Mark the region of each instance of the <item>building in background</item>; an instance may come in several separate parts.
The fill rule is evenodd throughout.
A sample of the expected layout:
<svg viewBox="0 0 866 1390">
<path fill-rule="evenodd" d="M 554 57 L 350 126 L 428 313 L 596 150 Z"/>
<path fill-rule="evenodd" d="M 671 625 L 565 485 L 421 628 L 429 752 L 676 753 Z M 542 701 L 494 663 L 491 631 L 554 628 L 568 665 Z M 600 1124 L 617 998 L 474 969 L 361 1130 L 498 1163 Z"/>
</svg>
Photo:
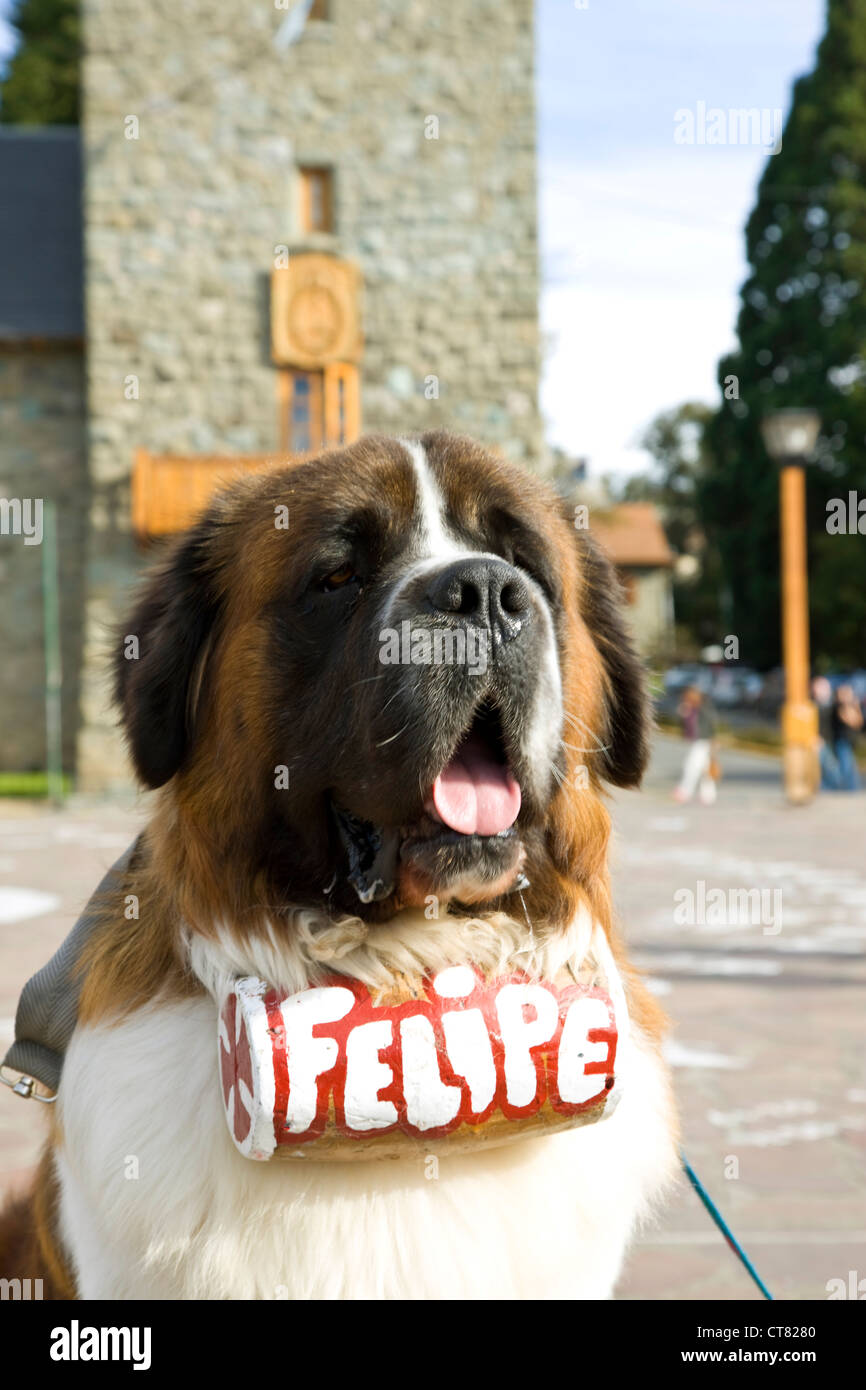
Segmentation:
<svg viewBox="0 0 866 1390">
<path fill-rule="evenodd" d="M 445 426 L 475 436 L 532 467 L 541 458 L 532 0 L 426 5 L 414 0 L 317 0 L 287 8 L 241 0 L 226 8 L 194 0 L 170 11 L 111 0 L 83 0 L 84 46 L 82 129 L 87 457 L 74 500 L 66 496 L 66 464 L 43 468 L 39 483 L 88 534 L 80 587 L 63 593 L 63 623 L 84 633 L 66 671 L 74 711 L 81 691 L 76 767 L 80 787 L 97 790 L 129 782 L 105 679 L 111 636 L 138 573 L 160 538 L 186 524 L 215 488 L 232 474 L 349 441 L 363 430 L 404 433 Z M 31 766 L 41 744 L 35 735 L 3 746 L 7 765 Z M 11 645 L 28 644 L 34 613 L 12 614 Z M 41 726 L 37 699 L 12 713 L 19 725 Z M 4 723 L 13 685 L 0 687 Z M 22 559 L 38 572 L 38 555 Z"/>
<path fill-rule="evenodd" d="M 660 512 L 653 502 L 618 502 L 614 500 L 608 480 L 592 475 L 588 459 L 574 459 L 563 451 L 554 449 L 551 453 L 552 475 L 558 489 L 574 511 L 575 525 L 587 528 L 612 561 L 623 588 L 629 619 L 638 649 L 650 661 L 667 660 L 675 648 L 675 621 L 673 585 L 675 557 L 668 541 Z"/>
<path fill-rule="evenodd" d="M 17 532 L 14 508 L 51 496 L 57 501 L 62 602 L 63 752 L 66 767 L 74 766 L 79 720 L 84 600 L 85 546 L 89 506 L 86 460 L 84 325 L 82 267 L 80 142 L 77 128 L 50 127 L 26 129 L 0 126 L 0 771 L 42 770 L 45 765 L 45 679 L 41 547 Z"/>
<path fill-rule="evenodd" d="M 590 529 L 613 562 L 624 588 L 630 621 L 639 650 L 649 659 L 670 655 L 674 645 L 673 556 L 656 506 L 650 502 L 619 503 L 591 514 Z"/>
</svg>

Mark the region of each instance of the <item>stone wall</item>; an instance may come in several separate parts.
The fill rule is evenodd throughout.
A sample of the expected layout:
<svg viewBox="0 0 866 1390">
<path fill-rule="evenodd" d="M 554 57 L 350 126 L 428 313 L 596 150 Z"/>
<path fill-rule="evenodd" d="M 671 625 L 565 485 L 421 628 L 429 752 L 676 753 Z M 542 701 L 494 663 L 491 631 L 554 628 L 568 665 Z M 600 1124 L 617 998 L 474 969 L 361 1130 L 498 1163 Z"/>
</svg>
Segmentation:
<svg viewBox="0 0 866 1390">
<path fill-rule="evenodd" d="M 84 0 L 87 306 L 93 500 L 82 774 L 85 785 L 104 785 L 120 767 L 102 682 L 99 631 L 121 604 L 141 560 L 128 538 L 128 482 L 133 450 L 228 453 L 274 452 L 278 441 L 276 381 L 268 342 L 268 285 L 276 248 L 332 250 L 357 262 L 363 281 L 362 428 L 400 433 L 447 425 L 488 441 L 532 465 L 539 455 L 533 0 L 331 0 L 332 22 L 309 22 L 298 43 L 281 52 L 274 43 L 287 10 L 261 0 L 215 6 L 208 0 Z M 335 174 L 336 235 L 302 240 L 296 221 L 298 164 L 330 164 Z"/>
<path fill-rule="evenodd" d="M 85 546 L 88 503 L 84 442 L 84 367 L 81 351 L 8 345 L 0 349 L 0 499 L 53 499 L 57 505 L 60 560 L 60 614 L 63 697 L 64 766 L 71 771 L 74 765 L 79 703 Z M 44 663 L 42 588 L 42 547 L 38 544 L 25 544 L 23 535 L 0 533 L 0 771 L 43 770 L 45 765 Z"/>
<path fill-rule="evenodd" d="M 669 655 L 674 637 L 673 617 L 672 572 L 669 568 L 639 568 L 632 570 L 632 601 L 628 614 L 639 651 L 648 659 Z"/>
</svg>

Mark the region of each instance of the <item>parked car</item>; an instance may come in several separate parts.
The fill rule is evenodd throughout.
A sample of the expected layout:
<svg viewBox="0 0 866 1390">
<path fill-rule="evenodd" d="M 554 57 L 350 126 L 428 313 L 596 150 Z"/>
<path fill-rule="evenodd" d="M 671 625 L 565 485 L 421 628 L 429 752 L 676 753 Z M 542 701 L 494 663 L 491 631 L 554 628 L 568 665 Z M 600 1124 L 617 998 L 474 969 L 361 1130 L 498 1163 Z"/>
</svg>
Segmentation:
<svg viewBox="0 0 866 1390">
<path fill-rule="evenodd" d="M 664 675 L 665 692 L 680 692 L 690 686 L 695 686 L 704 691 L 709 691 L 712 683 L 712 672 L 708 667 L 700 663 L 685 663 L 669 669 Z"/>
<path fill-rule="evenodd" d="M 764 675 L 761 690 L 755 704 L 758 713 L 768 718 L 776 719 L 784 702 L 785 694 L 785 685 L 784 668 L 776 667 Z"/>
<path fill-rule="evenodd" d="M 759 673 L 750 667 L 742 666 L 725 666 L 714 669 L 710 691 L 712 700 L 719 706 L 735 708 L 754 705 L 762 692 L 763 680 Z"/>
<path fill-rule="evenodd" d="M 763 681 L 759 673 L 746 665 L 684 663 L 668 670 L 663 677 L 663 692 L 656 702 L 659 714 L 674 715 L 683 692 L 688 686 L 694 686 L 708 694 L 715 705 L 727 709 L 754 707 L 761 694 Z"/>
</svg>

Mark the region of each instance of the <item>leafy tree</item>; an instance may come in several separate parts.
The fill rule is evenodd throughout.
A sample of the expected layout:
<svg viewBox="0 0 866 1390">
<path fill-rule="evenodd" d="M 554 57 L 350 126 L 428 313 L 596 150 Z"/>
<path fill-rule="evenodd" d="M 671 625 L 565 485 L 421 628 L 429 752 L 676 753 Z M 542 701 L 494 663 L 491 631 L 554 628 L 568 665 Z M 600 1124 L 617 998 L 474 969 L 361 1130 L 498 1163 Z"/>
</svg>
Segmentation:
<svg viewBox="0 0 866 1390">
<path fill-rule="evenodd" d="M 687 403 L 659 415 L 648 428 L 640 442 L 654 460 L 651 472 L 629 479 L 620 493 L 623 501 L 651 500 L 659 509 L 669 543 L 678 558 L 673 580 L 675 614 L 678 631 L 698 647 L 720 641 L 725 592 L 718 550 L 708 542 L 699 507 L 698 488 L 709 467 L 705 431 L 713 412 L 701 403 Z"/>
<path fill-rule="evenodd" d="M 79 65 L 80 59 L 79 8 L 77 0 L 20 0 L 11 22 L 21 38 L 0 88 L 0 121 L 7 124 L 77 124 L 79 120 Z"/>
<path fill-rule="evenodd" d="M 706 454 L 703 438 L 704 429 L 713 412 L 701 403 L 687 403 L 656 416 L 639 443 L 653 458 L 652 472 L 629 479 L 622 491 L 623 500 L 652 500 L 662 509 L 668 541 L 679 554 L 687 550 L 701 528 L 696 499 L 696 481 L 706 468 Z"/>
<path fill-rule="evenodd" d="M 698 502 L 708 536 L 718 545 L 731 590 L 732 630 L 740 636 L 742 659 L 765 667 L 780 661 L 778 477 L 762 445 L 758 424 L 764 412 L 787 406 L 810 406 L 821 412 L 822 430 L 814 461 L 808 466 L 808 520 L 813 654 L 817 665 L 866 665 L 866 538 L 827 535 L 827 501 L 854 489 L 866 496 L 866 309 L 862 293 L 866 276 L 866 0 L 829 0 L 827 28 L 812 73 L 796 82 L 779 152 L 768 159 L 745 232 L 750 273 L 742 289 L 738 327 L 739 349 L 721 361 L 718 373 L 725 400 L 707 429 L 711 464 L 698 486 Z"/>
</svg>

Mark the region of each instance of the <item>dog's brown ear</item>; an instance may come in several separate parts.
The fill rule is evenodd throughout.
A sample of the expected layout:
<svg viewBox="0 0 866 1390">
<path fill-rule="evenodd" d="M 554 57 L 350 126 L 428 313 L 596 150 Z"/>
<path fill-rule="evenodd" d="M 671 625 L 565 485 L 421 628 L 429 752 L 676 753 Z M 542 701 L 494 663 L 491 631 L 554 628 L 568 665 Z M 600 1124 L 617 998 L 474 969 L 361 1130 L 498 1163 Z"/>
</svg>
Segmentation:
<svg viewBox="0 0 866 1390">
<path fill-rule="evenodd" d="M 180 539 L 163 562 L 146 579 L 136 603 L 123 628 L 115 660 L 115 694 L 136 772 L 144 784 L 154 789 L 168 781 L 183 764 L 191 740 L 194 697 L 201 686 L 201 666 L 219 615 L 215 543 L 219 523 L 211 512 Z"/>
<path fill-rule="evenodd" d="M 612 783 L 624 787 L 639 786 L 649 758 L 650 706 L 645 665 L 637 652 L 625 618 L 623 588 L 612 564 L 599 546 L 586 531 L 578 531 L 584 579 L 582 590 L 582 614 L 602 657 L 608 678 L 607 725 L 604 737 L 603 776 Z"/>
</svg>

